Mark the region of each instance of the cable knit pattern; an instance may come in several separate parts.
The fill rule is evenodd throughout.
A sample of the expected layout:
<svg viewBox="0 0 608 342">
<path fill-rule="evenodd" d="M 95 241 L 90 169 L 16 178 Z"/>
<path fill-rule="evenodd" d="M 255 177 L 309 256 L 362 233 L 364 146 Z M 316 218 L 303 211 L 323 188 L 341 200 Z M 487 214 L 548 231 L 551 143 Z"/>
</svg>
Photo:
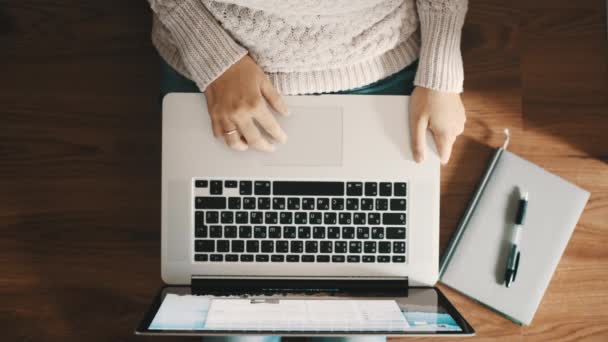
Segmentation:
<svg viewBox="0 0 608 342">
<path fill-rule="evenodd" d="M 312 0 L 225 0 L 221 1 L 203 0 L 149 0 L 155 15 L 152 37 L 154 44 L 163 58 L 180 72 L 194 80 L 202 90 L 245 54 L 249 52 L 282 94 L 301 94 L 330 92 L 356 88 L 377 81 L 401 70 L 419 57 L 419 71 L 414 84 L 443 91 L 462 92 L 462 59 L 460 53 L 460 34 L 467 6 L 467 0 Z"/>
</svg>

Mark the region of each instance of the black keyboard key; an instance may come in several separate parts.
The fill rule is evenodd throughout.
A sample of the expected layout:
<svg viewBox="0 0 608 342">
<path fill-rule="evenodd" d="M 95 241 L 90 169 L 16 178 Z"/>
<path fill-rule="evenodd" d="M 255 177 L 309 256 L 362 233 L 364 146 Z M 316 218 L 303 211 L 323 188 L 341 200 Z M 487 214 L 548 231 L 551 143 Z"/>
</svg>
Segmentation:
<svg viewBox="0 0 608 342">
<path fill-rule="evenodd" d="M 360 261 L 360 256 L 356 255 L 348 255 L 347 258 L 347 262 L 350 263 L 359 263 Z"/>
<path fill-rule="evenodd" d="M 339 224 L 342 225 L 348 225 L 352 224 L 352 217 L 350 212 L 343 212 L 339 213 Z"/>
<path fill-rule="evenodd" d="M 386 263 L 390 262 L 390 256 L 387 256 L 381 255 L 377 257 L 378 262 L 381 263 Z"/>
<path fill-rule="evenodd" d="M 272 205 L 273 210 L 284 210 L 285 208 L 285 198 L 280 197 L 276 197 L 274 198 L 273 199 L 273 207 Z"/>
<path fill-rule="evenodd" d="M 348 182 L 347 185 L 347 196 L 361 196 L 363 192 L 362 190 L 364 185 L 360 182 Z"/>
<path fill-rule="evenodd" d="M 377 196 L 378 191 L 377 187 L 377 183 L 373 182 L 366 182 L 365 185 L 365 196 Z"/>
<path fill-rule="evenodd" d="M 384 239 L 384 228 L 380 227 L 374 227 L 376 228 L 372 228 L 372 235 L 371 233 L 372 239 Z"/>
<path fill-rule="evenodd" d="M 222 211 L 220 215 L 221 219 L 221 223 L 226 224 L 232 224 L 234 220 L 234 212 L 230 211 Z"/>
<path fill-rule="evenodd" d="M 252 236 L 252 227 L 250 226 L 239 226 L 239 238 L 251 238 Z"/>
<path fill-rule="evenodd" d="M 223 261 L 223 255 L 221 254 L 211 254 L 209 260 L 213 262 L 219 262 Z"/>
<path fill-rule="evenodd" d="M 210 184 L 210 194 L 215 195 L 221 195 L 222 193 L 223 188 L 222 181 L 211 181 Z"/>
<path fill-rule="evenodd" d="M 250 240 L 246 241 L 246 252 L 249 253 L 258 253 L 259 251 L 259 241 L 255 240 Z"/>
<path fill-rule="evenodd" d="M 276 252 L 279 253 L 285 253 L 289 252 L 289 245 L 288 241 L 282 240 L 276 242 Z"/>
<path fill-rule="evenodd" d="M 228 262 L 237 262 L 238 260 L 239 259 L 237 254 L 226 254 L 225 257 L 225 261 Z"/>
<path fill-rule="evenodd" d="M 278 222 L 278 213 L 276 212 L 265 212 L 265 223 L 268 224 L 277 224 Z"/>
<path fill-rule="evenodd" d="M 337 263 L 341 263 L 345 262 L 345 257 L 342 255 L 332 255 L 332 262 Z"/>
<path fill-rule="evenodd" d="M 285 257 L 283 256 L 285 255 L 271 255 L 271 262 L 284 262 Z"/>
<path fill-rule="evenodd" d="M 293 222 L 293 213 L 291 212 L 281 212 L 279 216 L 280 220 L 280 224 L 292 224 Z"/>
<path fill-rule="evenodd" d="M 334 252 L 337 253 L 346 253 L 347 251 L 347 243 L 344 241 L 335 241 L 334 244 Z"/>
<path fill-rule="evenodd" d="M 332 198 L 331 201 L 331 206 L 332 210 L 337 211 L 345 210 L 344 209 L 344 199 L 342 198 Z"/>
<path fill-rule="evenodd" d="M 383 225 L 405 225 L 406 223 L 406 214 L 404 213 L 383 213 L 382 215 L 382 219 Z"/>
<path fill-rule="evenodd" d="M 240 261 L 243 262 L 253 262 L 254 258 L 255 257 L 251 254 L 244 254 L 240 255 Z"/>
<path fill-rule="evenodd" d="M 294 219 L 294 223 L 297 224 L 307 224 L 308 222 L 308 216 L 306 212 L 295 212 Z"/>
<path fill-rule="evenodd" d="M 362 258 L 362 262 L 367 263 L 374 263 L 375 261 L 375 256 L 365 255 Z"/>
<path fill-rule="evenodd" d="M 302 210 L 315 210 L 315 203 L 314 198 L 303 198 L 302 201 Z"/>
<path fill-rule="evenodd" d="M 390 210 L 393 211 L 405 211 L 406 209 L 406 199 L 391 199 L 390 202 Z"/>
<path fill-rule="evenodd" d="M 294 226 L 284 226 L 283 229 L 283 238 L 290 239 L 296 238 L 296 227 Z"/>
<path fill-rule="evenodd" d="M 338 227 L 328 227 L 328 232 L 327 234 L 329 239 L 339 239 L 340 237 L 340 228 Z"/>
<path fill-rule="evenodd" d="M 388 210 L 388 199 L 383 198 L 380 198 L 376 199 L 376 210 L 380 211 L 384 211 Z"/>
<path fill-rule="evenodd" d="M 291 241 L 290 244 L 290 252 L 293 253 L 302 253 L 303 251 L 303 242 L 301 241 L 297 241 Z"/>
<path fill-rule="evenodd" d="M 270 182 L 268 181 L 255 181 L 254 184 L 254 191 L 255 195 L 270 195 L 271 191 L 270 190 Z"/>
<path fill-rule="evenodd" d="M 344 196 L 344 182 L 302 181 L 273 181 L 273 195 L 290 195 L 313 196 Z"/>
<path fill-rule="evenodd" d="M 325 229 L 325 227 L 320 226 L 316 226 L 314 227 L 313 228 L 313 238 L 316 239 L 324 239 L 326 234 Z"/>
<path fill-rule="evenodd" d="M 222 226 L 216 225 L 211 225 L 213 226 L 209 226 L 209 234 L 211 238 L 221 238 L 222 236 Z"/>
<path fill-rule="evenodd" d="M 195 240 L 195 252 L 214 252 L 215 250 L 215 241 L 213 240 Z"/>
<path fill-rule="evenodd" d="M 291 197 L 287 199 L 287 206 L 289 210 L 300 210 L 300 198 Z"/>
<path fill-rule="evenodd" d="M 253 224 L 262 224 L 264 219 L 264 216 L 262 212 L 257 211 L 253 211 L 251 212 L 250 213 L 250 223 Z"/>
<path fill-rule="evenodd" d="M 268 230 L 269 239 L 270 238 L 274 239 L 281 238 L 281 227 L 277 226 L 270 226 Z"/>
<path fill-rule="evenodd" d="M 394 183 L 394 196 L 399 197 L 406 197 L 406 183 Z"/>
<path fill-rule="evenodd" d="M 197 196 L 195 199 L 195 209 L 226 209 L 226 198 L 218 196 L 217 197 L 203 196 Z"/>
<path fill-rule="evenodd" d="M 271 207 L 271 199 L 268 197 L 259 197 L 258 199 L 258 203 L 257 205 L 259 210 L 269 210 Z"/>
<path fill-rule="evenodd" d="M 206 238 L 208 233 L 208 230 L 207 226 L 203 226 L 205 225 L 198 227 L 195 228 L 195 237 L 198 238 Z"/>
<path fill-rule="evenodd" d="M 298 227 L 298 238 L 301 239 L 309 239 L 311 236 L 311 227 L 307 226 L 302 226 Z"/>
<path fill-rule="evenodd" d="M 206 214 L 202 211 L 196 211 L 195 214 L 195 227 L 203 227 L 205 224 L 204 215 Z"/>
<path fill-rule="evenodd" d="M 318 262 L 326 263 L 330 261 L 330 256 L 326 255 L 317 255 L 316 260 Z"/>
<path fill-rule="evenodd" d="M 357 198 L 348 198 L 346 201 L 346 209 L 350 211 L 355 211 L 359 210 L 359 199 Z"/>
<path fill-rule="evenodd" d="M 405 263 L 405 256 L 399 256 L 395 255 L 392 257 L 392 261 L 395 263 Z"/>
<path fill-rule="evenodd" d="M 227 238 L 236 238 L 237 236 L 237 228 L 236 226 L 228 225 L 229 226 L 224 226 L 224 237 Z"/>
<path fill-rule="evenodd" d="M 317 206 L 316 204 L 317 210 L 329 210 L 330 208 L 330 203 L 329 198 L 317 198 Z"/>
<path fill-rule="evenodd" d="M 320 252 L 323 253 L 332 253 L 333 251 L 333 243 L 330 241 L 321 241 L 320 244 Z"/>
<path fill-rule="evenodd" d="M 255 261 L 258 262 L 268 262 L 269 260 L 269 255 L 263 254 L 257 254 L 255 257 Z"/>
<path fill-rule="evenodd" d="M 208 181 L 206 180 L 196 180 L 195 183 L 195 187 L 198 188 L 204 188 L 208 187 Z"/>
<path fill-rule="evenodd" d="M 374 241 L 365 241 L 364 244 L 364 253 L 370 254 L 374 254 L 377 252 L 376 247 L 376 242 Z"/>
<path fill-rule="evenodd" d="M 343 227 L 342 230 L 342 238 L 345 239 L 354 239 L 355 235 L 355 228 L 353 227 Z"/>
<path fill-rule="evenodd" d="M 400 241 L 394 241 L 393 244 L 393 253 L 396 254 L 401 254 L 405 253 L 405 248 L 406 250 L 405 243 L 406 242 Z"/>
<path fill-rule="evenodd" d="M 249 223 L 249 217 L 248 213 L 243 211 L 238 211 L 240 212 L 236 212 L 235 217 L 235 223 L 240 224 L 245 224 Z"/>
<path fill-rule="evenodd" d="M 380 225 L 380 214 L 378 213 L 368 213 L 368 224 L 371 225 Z"/>
<path fill-rule="evenodd" d="M 259 239 L 263 239 L 267 237 L 267 227 L 265 226 L 255 226 L 254 229 L 254 238 Z"/>
<path fill-rule="evenodd" d="M 369 198 L 365 198 L 361 199 L 361 210 L 368 211 L 369 211 L 373 210 L 374 206 L 374 202 L 373 199 Z"/>
<path fill-rule="evenodd" d="M 322 222 L 326 225 L 331 225 L 336 224 L 337 220 L 337 214 L 334 212 L 327 212 L 323 214 L 324 218 L 324 222 Z"/>
<path fill-rule="evenodd" d="M 391 246 L 390 242 L 386 241 L 382 241 L 378 243 L 378 249 L 379 253 L 386 254 L 390 254 L 391 252 Z"/>
<path fill-rule="evenodd" d="M 237 181 L 233 180 L 228 180 L 224 181 L 224 187 L 227 188 L 237 188 L 238 184 Z"/>
<path fill-rule="evenodd" d="M 362 225 L 366 224 L 366 214 L 361 212 L 357 212 L 353 214 L 353 224 L 358 225 Z"/>
<path fill-rule="evenodd" d="M 310 254 L 314 254 L 318 252 L 318 241 L 306 241 L 305 246 L 305 252 Z"/>
<path fill-rule="evenodd" d="M 243 240 L 232 240 L 231 247 L 231 251 L 234 253 L 240 253 L 244 252 L 244 247 L 245 245 Z"/>
<path fill-rule="evenodd" d="M 313 255 L 303 255 L 301 258 L 302 262 L 314 262 L 314 258 L 315 259 Z"/>
<path fill-rule="evenodd" d="M 392 183 L 386 182 L 381 182 L 379 185 L 379 190 L 380 196 L 390 197 L 392 194 Z"/>
<path fill-rule="evenodd" d="M 390 227 L 386 228 L 386 238 L 389 239 L 405 239 L 406 237 L 406 231 L 405 227 Z"/>
<path fill-rule="evenodd" d="M 208 255 L 206 254 L 195 254 L 195 261 L 201 262 L 205 262 L 208 261 Z"/>
<path fill-rule="evenodd" d="M 252 182 L 250 181 L 240 181 L 239 184 L 239 194 L 242 195 L 251 195 L 252 193 Z"/>
<path fill-rule="evenodd" d="M 353 254 L 354 253 L 361 253 L 362 251 L 362 243 L 359 241 L 350 241 L 349 244 L 349 253 Z"/>
<path fill-rule="evenodd" d="M 322 219 L 323 217 L 321 212 L 310 212 L 309 215 L 309 224 L 323 224 Z"/>
<path fill-rule="evenodd" d="M 261 252 L 264 253 L 274 253 L 274 241 L 268 240 L 264 240 L 261 244 Z"/>
<path fill-rule="evenodd" d="M 299 262 L 299 257 L 300 259 L 299 255 L 287 255 L 286 261 L 289 262 Z"/>
<path fill-rule="evenodd" d="M 205 222 L 209 223 L 207 224 L 219 223 L 219 212 L 215 211 L 207 211 L 205 214 Z"/>
<path fill-rule="evenodd" d="M 357 239 L 369 239 L 370 235 L 370 229 L 367 227 L 357 227 Z"/>
<path fill-rule="evenodd" d="M 231 209 L 236 210 L 240 210 L 241 208 L 241 198 L 239 197 L 230 197 L 228 200 L 228 208 Z"/>
<path fill-rule="evenodd" d="M 256 198 L 254 197 L 244 197 L 243 200 L 243 209 L 250 210 L 256 209 Z"/>
</svg>

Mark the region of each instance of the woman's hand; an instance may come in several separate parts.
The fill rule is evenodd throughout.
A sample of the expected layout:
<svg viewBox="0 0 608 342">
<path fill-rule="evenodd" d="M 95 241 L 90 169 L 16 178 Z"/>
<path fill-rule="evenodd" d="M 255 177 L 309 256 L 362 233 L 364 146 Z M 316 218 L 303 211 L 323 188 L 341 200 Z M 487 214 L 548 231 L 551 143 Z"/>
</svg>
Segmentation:
<svg viewBox="0 0 608 342">
<path fill-rule="evenodd" d="M 418 163 L 424 160 L 426 143 L 426 132 L 428 127 L 431 130 L 439 153 L 440 159 L 442 164 L 446 164 L 450 157 L 453 145 L 458 135 L 463 132 L 466 119 L 464 107 L 459 94 L 455 93 L 450 93 L 437 91 L 421 87 L 416 87 L 411 96 L 409 104 L 410 122 L 411 135 L 414 158 Z"/>
<path fill-rule="evenodd" d="M 208 109 L 212 123 L 214 137 L 223 137 L 227 145 L 234 149 L 241 151 L 246 150 L 249 146 L 264 151 L 271 151 L 275 149 L 274 145 L 264 137 L 258 126 L 264 129 L 273 141 L 284 143 L 287 139 L 287 136 L 278 123 L 266 104 L 266 100 L 274 110 L 284 115 L 288 115 L 287 107 L 279 94 L 264 73 L 251 57 L 245 56 L 228 69 L 208 86 L 204 93 L 207 100 Z"/>
</svg>

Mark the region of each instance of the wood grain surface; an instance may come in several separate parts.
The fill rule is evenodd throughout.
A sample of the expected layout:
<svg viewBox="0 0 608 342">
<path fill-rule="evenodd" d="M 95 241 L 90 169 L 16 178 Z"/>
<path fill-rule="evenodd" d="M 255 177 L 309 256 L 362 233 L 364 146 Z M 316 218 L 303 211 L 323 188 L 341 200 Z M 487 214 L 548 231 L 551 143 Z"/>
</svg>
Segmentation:
<svg viewBox="0 0 608 342">
<path fill-rule="evenodd" d="M 160 285 L 160 114 L 158 104 L 158 58 L 149 40 L 151 14 L 144 0 L 11 0 L 0 0 L 0 334 L 2 341 L 108 341 L 185 340 L 189 339 L 135 337 L 133 330 Z M 513 137 L 510 150 L 593 193 L 531 326 L 521 328 L 444 286 L 443 290 L 478 332 L 471 340 L 608 341 L 608 57 L 605 1 L 527 1 L 471 0 L 462 39 L 466 73 L 464 100 L 469 114 L 465 134 L 457 142 L 451 163 L 442 169 L 441 244 L 444 248 L 491 154 L 491 149 L 502 142 L 502 128 L 510 127 Z"/>
</svg>

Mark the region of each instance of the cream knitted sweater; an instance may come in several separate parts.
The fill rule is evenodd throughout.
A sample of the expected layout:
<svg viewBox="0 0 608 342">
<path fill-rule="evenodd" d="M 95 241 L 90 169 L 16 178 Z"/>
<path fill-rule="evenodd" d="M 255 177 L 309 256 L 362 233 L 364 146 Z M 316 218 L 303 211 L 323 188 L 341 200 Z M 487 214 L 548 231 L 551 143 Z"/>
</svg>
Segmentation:
<svg viewBox="0 0 608 342">
<path fill-rule="evenodd" d="M 284 94 L 301 94 L 330 92 L 357 88 L 379 80 L 397 72 L 419 58 L 419 64 L 415 85 L 448 92 L 462 92 L 463 72 L 460 44 L 461 31 L 467 7 L 467 0 L 193 0 L 149 0 L 154 13 L 152 40 L 160 55 L 178 71 L 193 80 L 203 90 L 233 64 L 248 53 L 267 74 L 277 89 Z"/>
</svg>

